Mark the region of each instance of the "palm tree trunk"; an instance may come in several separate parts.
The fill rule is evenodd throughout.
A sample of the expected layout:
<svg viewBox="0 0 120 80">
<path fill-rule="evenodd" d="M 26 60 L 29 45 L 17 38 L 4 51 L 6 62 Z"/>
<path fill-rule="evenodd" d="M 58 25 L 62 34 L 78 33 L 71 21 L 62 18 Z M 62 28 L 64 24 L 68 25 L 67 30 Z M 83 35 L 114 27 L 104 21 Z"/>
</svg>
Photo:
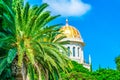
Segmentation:
<svg viewBox="0 0 120 80">
<path fill-rule="evenodd" d="M 39 76 L 38 80 L 42 80 L 41 74 L 41 70 L 37 64 L 36 62 L 35 64 L 36 69 L 37 68 Z"/>
<path fill-rule="evenodd" d="M 26 80 L 27 76 L 26 72 L 27 73 L 26 71 L 26 67 L 24 62 L 22 62 L 22 66 L 21 71 L 23 80 Z"/>
<path fill-rule="evenodd" d="M 46 73 L 45 76 L 45 80 L 48 80 L 49 78 L 48 71 L 49 70 L 45 69 Z"/>
<path fill-rule="evenodd" d="M 21 73 L 21 69 L 18 65 L 18 63 L 17 58 L 15 58 L 12 63 L 11 70 L 12 68 L 12 74 L 15 78 L 17 80 L 23 80 L 22 77 Z"/>
</svg>

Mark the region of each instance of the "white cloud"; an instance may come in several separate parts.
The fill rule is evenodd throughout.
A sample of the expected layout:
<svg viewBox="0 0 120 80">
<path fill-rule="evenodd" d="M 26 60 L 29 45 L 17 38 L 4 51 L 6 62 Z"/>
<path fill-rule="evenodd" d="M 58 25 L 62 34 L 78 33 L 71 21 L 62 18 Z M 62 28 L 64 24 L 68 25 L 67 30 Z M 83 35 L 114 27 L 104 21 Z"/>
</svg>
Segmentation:
<svg viewBox="0 0 120 80">
<path fill-rule="evenodd" d="M 49 5 L 49 10 L 52 11 L 53 14 L 59 14 L 66 17 L 67 16 L 81 16 L 85 14 L 85 13 L 91 9 L 91 6 L 90 5 L 85 3 L 80 0 L 41 0 L 45 3 L 48 3 Z"/>
</svg>

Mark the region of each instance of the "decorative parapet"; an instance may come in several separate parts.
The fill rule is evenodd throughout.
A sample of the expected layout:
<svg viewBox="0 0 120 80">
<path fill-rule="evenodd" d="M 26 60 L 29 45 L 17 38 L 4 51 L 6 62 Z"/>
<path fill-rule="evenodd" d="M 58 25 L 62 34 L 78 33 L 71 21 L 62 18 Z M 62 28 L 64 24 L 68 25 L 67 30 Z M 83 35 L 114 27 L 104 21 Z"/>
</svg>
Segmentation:
<svg viewBox="0 0 120 80">
<path fill-rule="evenodd" d="M 83 39 L 77 38 L 64 38 L 66 39 L 62 39 L 66 41 L 67 40 L 74 41 L 83 42 Z"/>
<path fill-rule="evenodd" d="M 83 63 L 83 66 L 88 69 L 90 70 L 91 65 L 86 63 Z"/>
</svg>

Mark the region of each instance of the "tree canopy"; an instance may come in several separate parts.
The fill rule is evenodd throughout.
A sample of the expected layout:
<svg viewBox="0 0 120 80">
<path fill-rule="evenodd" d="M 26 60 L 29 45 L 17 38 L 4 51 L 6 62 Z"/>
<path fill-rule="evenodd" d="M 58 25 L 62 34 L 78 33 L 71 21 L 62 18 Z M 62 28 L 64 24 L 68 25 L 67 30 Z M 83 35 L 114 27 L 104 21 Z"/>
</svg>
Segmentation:
<svg viewBox="0 0 120 80">
<path fill-rule="evenodd" d="M 115 60 L 117 70 L 119 70 L 120 72 L 120 55 L 116 57 Z"/>
</svg>

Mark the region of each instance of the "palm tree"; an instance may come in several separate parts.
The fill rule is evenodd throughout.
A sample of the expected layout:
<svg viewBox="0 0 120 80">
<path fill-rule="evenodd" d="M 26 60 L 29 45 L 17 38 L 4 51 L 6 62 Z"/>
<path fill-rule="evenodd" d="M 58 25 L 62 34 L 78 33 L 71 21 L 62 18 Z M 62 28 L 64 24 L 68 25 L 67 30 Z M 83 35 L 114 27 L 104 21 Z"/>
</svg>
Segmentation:
<svg viewBox="0 0 120 80">
<path fill-rule="evenodd" d="M 44 9 L 48 6 L 46 3 L 41 5 L 42 6 L 30 6 L 29 3 L 26 3 L 26 5 L 23 5 L 23 2 L 20 0 L 17 1 L 15 0 L 12 1 L 12 5 L 10 6 L 9 6 L 2 0 L 0 2 L 0 9 L 3 9 L 4 11 L 2 16 L 3 20 L 3 22 L 2 29 L 5 31 L 0 32 L 0 48 L 4 49 L 6 52 L 6 54 L 2 56 L 0 56 L 0 63 L 1 61 L 0 68 L 0 75 L 4 69 L 5 69 L 7 64 L 17 65 L 17 67 L 19 67 L 22 72 L 22 74 L 23 80 L 29 79 L 32 80 L 42 80 L 42 79 L 46 80 L 50 79 L 54 80 L 59 78 L 60 80 L 60 70 L 64 71 L 68 71 L 66 69 L 66 67 L 71 66 L 69 65 L 70 61 L 66 56 L 67 51 L 66 48 L 64 48 L 63 44 L 69 43 L 66 41 L 60 41 L 65 37 L 63 36 L 56 38 L 57 35 L 60 34 L 58 26 L 59 24 L 48 26 L 47 25 L 48 23 L 58 17 L 60 15 L 55 16 L 51 16 L 49 11 L 45 11 Z M 13 64 L 15 60 L 16 62 L 17 60 L 17 64 Z M 61 54 L 60 50 L 62 50 L 62 53 L 64 54 Z"/>
</svg>

